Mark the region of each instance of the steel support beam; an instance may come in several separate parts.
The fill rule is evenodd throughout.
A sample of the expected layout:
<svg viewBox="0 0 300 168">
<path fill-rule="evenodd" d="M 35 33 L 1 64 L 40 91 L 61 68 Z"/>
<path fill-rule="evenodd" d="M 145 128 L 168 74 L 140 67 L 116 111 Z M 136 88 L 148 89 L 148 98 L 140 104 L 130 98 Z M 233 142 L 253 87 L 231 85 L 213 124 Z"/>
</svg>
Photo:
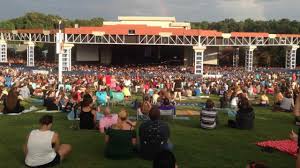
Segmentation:
<svg viewBox="0 0 300 168">
<path fill-rule="evenodd" d="M 201 75 L 203 75 L 204 70 L 203 68 L 204 56 L 204 52 L 206 48 L 205 46 L 198 45 L 200 46 L 195 46 L 193 47 L 194 53 L 194 74 Z"/>
<path fill-rule="evenodd" d="M 29 67 L 33 67 L 34 65 L 34 48 L 35 44 L 33 42 L 29 41 L 24 43 L 27 45 L 27 66 Z"/>
<path fill-rule="evenodd" d="M 296 67 L 296 58 L 297 50 L 299 47 L 298 45 L 294 45 L 292 46 L 286 47 L 286 59 L 285 68 L 288 69 L 295 69 Z"/>
<path fill-rule="evenodd" d="M 238 67 L 239 65 L 239 48 L 235 48 L 233 54 L 233 67 Z"/>
<path fill-rule="evenodd" d="M 254 50 L 258 47 L 254 46 L 249 46 L 246 48 L 245 61 L 245 71 L 249 72 L 253 71 L 253 56 Z"/>
<path fill-rule="evenodd" d="M 65 43 L 63 45 L 62 57 L 61 62 L 62 60 L 62 71 L 71 71 L 71 68 L 72 64 L 71 66 L 72 56 L 72 47 L 75 45 L 71 44 Z"/>
<path fill-rule="evenodd" d="M 7 62 L 7 45 L 6 41 L 2 40 L 0 40 L 0 63 L 4 63 Z"/>
</svg>

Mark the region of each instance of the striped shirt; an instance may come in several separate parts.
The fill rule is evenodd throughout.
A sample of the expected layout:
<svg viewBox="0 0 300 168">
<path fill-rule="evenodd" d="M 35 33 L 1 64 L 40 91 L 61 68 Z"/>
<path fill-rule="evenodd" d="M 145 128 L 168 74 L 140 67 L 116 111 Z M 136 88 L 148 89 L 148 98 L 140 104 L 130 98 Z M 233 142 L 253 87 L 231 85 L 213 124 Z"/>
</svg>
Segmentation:
<svg viewBox="0 0 300 168">
<path fill-rule="evenodd" d="M 201 128 L 209 129 L 213 129 L 215 128 L 217 124 L 216 125 L 217 119 L 217 111 L 213 109 L 204 109 L 201 111 L 200 120 L 201 124 Z"/>
</svg>

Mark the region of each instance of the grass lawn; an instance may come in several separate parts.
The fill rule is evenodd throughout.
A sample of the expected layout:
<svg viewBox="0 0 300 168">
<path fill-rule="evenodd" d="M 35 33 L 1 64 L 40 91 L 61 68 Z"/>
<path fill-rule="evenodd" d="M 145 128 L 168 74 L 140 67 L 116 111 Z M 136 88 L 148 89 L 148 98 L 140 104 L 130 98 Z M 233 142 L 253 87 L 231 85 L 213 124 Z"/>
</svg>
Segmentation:
<svg viewBox="0 0 300 168">
<path fill-rule="evenodd" d="M 216 130 L 206 130 L 200 129 L 199 124 L 198 117 L 193 117 L 188 121 L 178 120 L 169 122 L 171 129 L 171 142 L 175 145 L 174 150 L 178 163 L 179 168 L 243 168 L 249 160 L 265 161 L 271 168 L 292 168 L 295 164 L 295 159 L 288 155 L 280 152 L 266 153 L 261 151 L 254 143 L 258 141 L 282 139 L 288 138 L 288 132 L 292 129 L 297 130 L 293 123 L 293 118 L 291 114 L 283 113 L 272 113 L 270 109 L 257 107 L 255 109 L 256 114 L 255 129 L 250 131 L 244 131 L 228 128 L 226 126 L 228 118 L 225 114 L 219 112 L 219 124 Z M 54 125 L 53 130 L 57 131 L 60 135 L 62 143 L 70 143 L 73 147 L 73 153 L 63 163 L 60 167 L 75 168 L 117 168 L 121 167 L 140 168 L 151 168 L 151 162 L 145 161 L 138 158 L 127 160 L 120 160 L 116 161 L 107 159 L 103 157 L 104 145 L 104 136 L 96 131 L 88 131 L 74 130 L 70 128 L 73 122 L 66 119 L 66 114 L 60 113 L 54 114 Z M 38 128 L 38 118 L 44 114 L 34 113 L 30 113 L 19 116 L 0 116 L 0 168 L 16 168 L 23 167 L 24 158 L 22 148 L 26 135 L 33 129 Z M 122 107 L 117 106 L 112 109 L 117 112 Z M 129 107 L 125 107 L 132 114 L 135 112 Z"/>
</svg>

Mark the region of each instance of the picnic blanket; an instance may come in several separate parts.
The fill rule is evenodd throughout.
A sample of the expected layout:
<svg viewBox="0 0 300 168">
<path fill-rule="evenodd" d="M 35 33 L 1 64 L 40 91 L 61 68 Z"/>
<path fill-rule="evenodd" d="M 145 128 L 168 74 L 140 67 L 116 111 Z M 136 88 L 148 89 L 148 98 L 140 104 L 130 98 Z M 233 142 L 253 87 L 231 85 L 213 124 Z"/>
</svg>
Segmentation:
<svg viewBox="0 0 300 168">
<path fill-rule="evenodd" d="M 204 107 L 205 105 L 206 104 L 202 102 L 198 103 L 184 102 L 179 102 L 181 103 L 177 103 L 176 106 L 189 106 L 200 107 Z"/>
<path fill-rule="evenodd" d="M 76 114 L 77 116 L 75 119 L 75 115 L 73 111 L 69 112 L 67 115 L 67 119 L 72 121 L 73 120 L 80 120 L 78 116 L 80 115 L 79 114 L 79 113 Z M 104 115 L 104 114 L 100 112 L 97 112 L 96 115 L 96 120 L 98 121 L 105 116 Z"/>
<path fill-rule="evenodd" d="M 278 150 L 282 152 L 287 153 L 295 157 L 297 156 L 298 146 L 298 145 L 296 141 L 288 140 L 277 140 L 275 141 L 265 141 L 256 143 L 257 146 L 264 147 L 269 147 Z"/>
<path fill-rule="evenodd" d="M 45 109 L 41 109 L 43 110 L 36 111 L 36 113 L 57 113 L 62 112 L 58 110 L 48 111 Z"/>
<path fill-rule="evenodd" d="M 27 113 L 32 112 L 38 109 L 34 106 L 31 106 L 33 107 L 29 107 L 31 108 L 23 111 L 24 112 L 16 113 L 12 113 L 4 114 L 6 115 L 15 116 Z M 0 115 L 5 115 L 1 112 L 0 112 Z"/>
</svg>

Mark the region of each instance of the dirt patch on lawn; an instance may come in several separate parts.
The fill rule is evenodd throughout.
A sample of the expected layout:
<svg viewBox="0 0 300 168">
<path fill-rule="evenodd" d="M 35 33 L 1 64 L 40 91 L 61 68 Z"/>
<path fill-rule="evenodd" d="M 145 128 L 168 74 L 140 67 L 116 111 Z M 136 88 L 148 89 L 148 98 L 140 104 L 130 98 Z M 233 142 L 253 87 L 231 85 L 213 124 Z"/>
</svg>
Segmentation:
<svg viewBox="0 0 300 168">
<path fill-rule="evenodd" d="M 176 110 L 176 115 L 183 115 L 187 116 L 198 115 L 199 117 L 200 113 L 201 112 L 194 110 Z"/>
</svg>

